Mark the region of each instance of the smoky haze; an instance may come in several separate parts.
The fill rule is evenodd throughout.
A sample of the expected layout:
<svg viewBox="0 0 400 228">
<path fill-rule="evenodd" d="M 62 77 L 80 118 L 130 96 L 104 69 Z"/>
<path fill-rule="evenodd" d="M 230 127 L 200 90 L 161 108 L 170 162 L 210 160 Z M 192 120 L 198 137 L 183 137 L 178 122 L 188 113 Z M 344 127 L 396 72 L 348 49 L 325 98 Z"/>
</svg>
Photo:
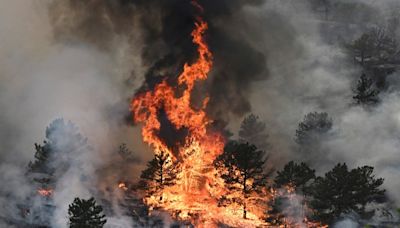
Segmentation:
<svg viewBox="0 0 400 228">
<path fill-rule="evenodd" d="M 141 174 L 131 166 L 121 170 L 114 156 L 119 143 L 126 142 L 143 162 L 152 156 L 151 150 L 141 142 L 140 129 L 132 124 L 129 111 L 129 101 L 135 94 L 151 89 L 164 78 L 173 85 L 184 63 L 196 59 L 196 49 L 192 44 L 190 33 L 193 28 L 196 14 L 202 14 L 210 27 L 206 37 L 214 56 L 214 67 L 208 80 L 197 86 L 195 92 L 199 100 L 206 95 L 210 96 L 208 112 L 225 131 L 236 132 L 244 115 L 252 112 L 260 116 L 267 125 L 271 159 L 279 168 L 287 161 L 300 158 L 294 140 L 296 127 L 306 114 L 314 111 L 327 112 L 333 120 L 332 135 L 322 142 L 323 159 L 312 164 L 320 172 L 328 170 L 337 162 L 347 162 L 350 166 L 371 165 L 376 167 L 376 175 L 385 178 L 385 186 L 392 201 L 399 203 L 400 174 L 399 137 L 400 130 L 399 75 L 395 73 L 387 78 L 393 87 L 380 94 L 381 104 L 371 111 L 351 105 L 352 89 L 362 70 L 352 64 L 342 46 L 343 42 L 352 40 L 370 27 L 386 24 L 386 19 L 395 14 L 396 1 L 347 1 L 360 4 L 354 10 L 341 9 L 331 12 L 337 19 L 326 20 L 324 11 L 314 10 L 308 1 L 256 0 L 199 0 L 205 11 L 200 13 L 186 0 L 98 0 L 88 1 L 74 0 L 12 1 L 0 0 L 0 138 L 2 145 L 0 152 L 2 176 L 1 181 L 8 184 L 0 188 L 1 205 L 27 196 L 32 187 L 24 177 L 25 167 L 33 158 L 35 142 L 43 142 L 45 128 L 53 119 L 62 117 L 75 123 L 93 148 L 81 157 L 85 174 L 93 177 L 90 182 L 102 191 L 121 178 L 136 178 Z M 77 196 L 85 197 L 94 191 L 80 182 L 80 174 L 71 169 L 59 182 L 57 204 L 59 208 L 52 222 L 55 227 L 66 227 L 66 206 Z M 0 217 L 17 215 L 19 209 L 0 206 Z M 123 215 L 110 218 L 111 223 L 123 227 L 130 223 Z"/>
</svg>

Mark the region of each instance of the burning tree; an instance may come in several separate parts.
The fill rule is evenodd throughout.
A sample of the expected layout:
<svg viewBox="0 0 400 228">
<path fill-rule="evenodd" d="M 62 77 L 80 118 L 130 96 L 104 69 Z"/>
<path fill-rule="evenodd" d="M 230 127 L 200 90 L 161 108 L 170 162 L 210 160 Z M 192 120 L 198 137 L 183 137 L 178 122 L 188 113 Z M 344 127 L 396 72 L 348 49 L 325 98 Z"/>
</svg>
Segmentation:
<svg viewBox="0 0 400 228">
<path fill-rule="evenodd" d="M 257 147 L 248 143 L 240 143 L 235 141 L 231 141 L 225 146 L 224 153 L 219 156 L 215 161 L 215 165 L 229 190 L 228 194 L 221 197 L 220 202 L 221 205 L 232 204 L 239 204 L 242 208 L 243 214 L 243 218 L 246 219 L 248 210 L 258 206 L 256 204 L 263 200 L 262 197 L 265 197 L 266 182 L 269 175 L 263 170 L 267 159 L 264 152 L 257 149 Z"/>
<path fill-rule="evenodd" d="M 33 194 L 32 200 L 35 201 L 39 198 L 40 203 L 40 207 L 32 206 L 34 202 L 30 202 L 31 206 L 27 206 L 31 212 L 29 216 L 40 222 L 44 228 L 45 227 L 49 226 L 51 217 L 52 217 L 55 206 L 53 202 L 53 196 L 58 179 L 63 176 L 70 167 L 71 163 L 75 158 L 75 156 L 89 149 L 87 142 L 87 139 L 80 134 L 77 127 L 71 122 L 67 122 L 62 119 L 56 119 L 50 123 L 45 132 L 45 139 L 42 144 L 35 144 L 35 160 L 29 163 L 27 175 L 31 180 L 36 188 Z"/>
<path fill-rule="evenodd" d="M 249 206 L 247 201 L 261 199 L 261 192 L 265 190 L 265 176 L 261 169 L 265 162 L 261 153 L 256 149 L 250 150 L 252 159 L 248 159 L 249 167 L 241 163 L 238 170 L 243 169 L 246 173 L 244 193 L 245 200 L 241 200 L 245 210 L 244 216 L 236 216 L 241 209 L 232 204 L 226 204 L 223 208 L 218 205 L 219 200 L 228 194 L 234 198 L 240 199 L 241 195 L 236 191 L 236 196 L 230 193 L 229 187 L 233 188 L 234 184 L 224 180 L 218 173 L 220 171 L 215 164 L 220 164 L 214 162 L 224 151 L 225 139 L 222 133 L 217 131 L 206 111 L 210 97 L 205 96 L 203 100 L 193 99 L 192 94 L 197 82 L 206 80 L 213 65 L 213 55 L 205 41 L 205 34 L 209 25 L 200 17 L 196 17 L 196 22 L 191 34 L 193 43 L 197 46 L 197 58 L 190 63 L 185 63 L 181 72 L 175 80 L 163 80 L 145 90 L 141 90 L 133 99 L 131 103 L 131 109 L 134 121 L 142 124 L 142 133 L 143 141 L 153 148 L 155 154 L 164 153 L 171 157 L 172 163 L 179 162 L 179 167 L 174 184 L 164 186 L 162 190 L 162 202 L 155 200 L 151 201 L 155 207 L 175 215 L 179 220 L 191 223 L 199 227 L 215 227 L 219 224 L 224 224 L 235 227 L 253 227 L 265 224 L 263 220 L 263 211 Z M 193 6 L 200 12 L 205 11 L 196 1 L 192 1 Z M 175 134 L 162 134 L 166 128 Z M 256 159 L 262 159 L 260 163 L 256 163 Z M 251 216 L 251 220 L 241 218 Z M 192 100 L 196 100 L 196 104 L 192 104 Z M 154 196 L 159 199 L 160 195 Z"/>
<path fill-rule="evenodd" d="M 294 191 L 299 192 L 306 194 L 309 190 L 311 182 L 315 177 L 315 170 L 311 169 L 307 164 L 303 162 L 299 164 L 293 161 L 291 161 L 284 166 L 283 170 L 277 172 L 277 175 L 274 180 L 275 187 L 280 188 L 287 186 L 294 188 Z"/>
<path fill-rule="evenodd" d="M 103 213 L 103 208 L 99 205 L 97 205 L 95 200 L 93 197 L 87 200 L 78 198 L 74 199 L 73 203 L 69 205 L 68 213 L 69 217 L 69 228 L 102 228 L 107 221 Z"/>
<path fill-rule="evenodd" d="M 177 175 L 179 172 L 179 164 L 173 162 L 170 155 L 162 151 L 154 156 L 152 160 L 148 162 L 147 167 L 141 174 L 141 179 L 140 187 L 146 190 L 147 196 L 152 200 L 158 200 L 161 204 L 163 200 L 163 190 L 168 186 L 172 186 L 176 183 L 177 179 Z"/>
<path fill-rule="evenodd" d="M 312 169 L 304 163 L 299 164 L 293 161 L 288 162 L 282 170 L 277 172 L 277 175 L 274 180 L 274 187 L 275 187 L 273 199 L 270 203 L 271 208 L 268 212 L 268 216 L 267 221 L 276 225 L 280 225 L 290 223 L 307 223 L 306 219 L 310 211 L 306 204 L 307 200 L 306 195 L 309 195 L 313 179 L 315 179 L 315 170 Z M 291 219 L 286 219 L 285 215 L 292 218 L 296 218 L 300 217 L 300 221 L 290 221 Z"/>
</svg>

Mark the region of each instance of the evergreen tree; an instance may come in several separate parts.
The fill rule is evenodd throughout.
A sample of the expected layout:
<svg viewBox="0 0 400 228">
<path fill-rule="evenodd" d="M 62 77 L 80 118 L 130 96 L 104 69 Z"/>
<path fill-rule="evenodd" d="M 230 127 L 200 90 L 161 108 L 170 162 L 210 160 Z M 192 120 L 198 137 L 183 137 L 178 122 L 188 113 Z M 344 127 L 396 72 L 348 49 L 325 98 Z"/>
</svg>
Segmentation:
<svg viewBox="0 0 400 228">
<path fill-rule="evenodd" d="M 239 140 L 242 142 L 247 142 L 256 146 L 261 149 L 267 149 L 268 145 L 267 141 L 268 137 L 268 135 L 266 132 L 266 127 L 265 123 L 259 120 L 259 117 L 253 114 L 251 114 L 244 118 L 244 119 L 241 124 L 239 132 Z"/>
<path fill-rule="evenodd" d="M 101 206 L 96 204 L 95 200 L 93 197 L 87 200 L 78 198 L 74 199 L 73 203 L 69 205 L 68 213 L 69 217 L 69 228 L 102 228 L 106 222 L 105 215 L 103 214 L 103 210 Z"/>
<path fill-rule="evenodd" d="M 55 183 L 60 176 L 62 176 L 69 167 L 70 163 L 74 156 L 89 148 L 87 141 L 78 131 L 77 127 L 70 122 L 66 122 L 62 119 L 56 119 L 47 127 L 45 134 L 46 138 L 43 142 L 43 145 L 35 143 L 35 158 L 34 162 L 30 162 L 28 166 L 28 175 L 32 177 L 32 181 L 38 185 L 37 187 L 41 189 L 54 189 Z"/>
<path fill-rule="evenodd" d="M 323 112 L 322 113 L 316 112 L 312 112 L 305 115 L 305 116 L 302 122 L 299 123 L 298 128 L 296 131 L 296 136 L 295 140 L 298 144 L 303 145 L 309 145 L 317 142 L 320 137 L 324 134 L 331 130 L 333 124 L 332 123 L 332 119 L 330 119 L 327 113 Z"/>
<path fill-rule="evenodd" d="M 250 196 L 261 195 L 266 186 L 266 181 L 269 174 L 264 171 L 264 167 L 267 160 L 264 152 L 257 149 L 257 147 L 248 143 L 242 143 L 235 141 L 231 141 L 225 146 L 224 151 L 220 156 L 218 156 L 214 163 L 229 190 L 232 192 L 228 195 L 219 200 L 221 205 L 233 203 L 239 204 L 243 209 L 243 218 L 246 218 L 247 211 L 247 207 L 250 202 Z"/>
<path fill-rule="evenodd" d="M 349 45 L 347 47 L 353 57 L 353 60 L 363 66 L 364 66 L 366 61 L 371 59 L 375 51 L 375 47 L 374 47 L 372 38 L 370 34 L 362 34 L 359 38 L 355 40 Z"/>
<path fill-rule="evenodd" d="M 44 173 L 52 173 L 52 169 L 50 167 L 49 160 L 50 162 L 51 150 L 49 145 L 45 140 L 43 146 L 39 144 L 36 143 L 34 144 L 35 148 L 35 156 L 34 154 L 35 161 L 29 163 L 28 167 L 30 171 Z"/>
<path fill-rule="evenodd" d="M 83 137 L 79 132 L 77 127 L 71 122 L 66 122 L 62 119 L 56 119 L 47 127 L 45 132 L 46 140 L 43 141 L 43 145 L 35 144 L 35 149 L 36 149 L 34 162 L 30 162 L 28 167 L 30 172 L 37 172 L 52 175 L 56 172 L 60 174 L 67 168 L 70 161 L 74 154 L 78 154 L 83 150 L 89 149 L 86 138 Z"/>
<path fill-rule="evenodd" d="M 284 222 L 283 214 L 287 215 L 290 214 L 298 214 L 291 217 L 298 217 L 298 215 L 302 213 L 304 218 L 307 213 L 305 203 L 308 199 L 306 197 L 310 192 L 310 187 L 315 176 L 315 170 L 312 169 L 304 163 L 299 164 L 291 161 L 284 166 L 283 170 L 277 172 L 277 175 L 274 180 L 275 194 L 269 204 L 270 208 L 267 213 L 267 221 L 274 225 L 282 225 Z"/>
<path fill-rule="evenodd" d="M 130 150 L 129 149 L 125 143 L 123 143 L 119 146 L 118 151 L 118 153 L 125 162 L 134 163 L 140 163 L 140 158 L 139 158 Z"/>
<path fill-rule="evenodd" d="M 172 161 L 171 156 L 165 152 L 161 152 L 156 154 L 152 160 L 148 162 L 146 169 L 142 171 L 140 185 L 147 193 L 149 196 L 153 195 L 158 195 L 161 202 L 163 199 L 162 191 L 165 187 L 174 185 L 177 179 L 177 175 L 180 169 L 178 165 Z"/>
<path fill-rule="evenodd" d="M 354 91 L 354 95 L 353 98 L 357 104 L 367 105 L 371 104 L 375 104 L 379 101 L 378 97 L 379 91 L 374 88 L 374 84 L 373 80 L 369 78 L 364 74 L 362 74 L 360 78 Z"/>
<path fill-rule="evenodd" d="M 333 123 L 331 118 L 329 118 L 328 114 L 324 112 L 312 112 L 307 114 L 306 114 L 302 122 L 300 122 L 296 131 L 295 141 L 299 145 L 298 150 L 299 151 L 298 158 L 301 160 L 313 165 L 317 165 L 322 161 L 326 160 L 325 151 L 324 155 L 321 151 L 325 149 L 323 147 L 323 143 L 330 135 L 330 131 L 332 128 Z"/>
<path fill-rule="evenodd" d="M 365 166 L 356 168 L 349 171 L 347 165 L 338 163 L 331 171 L 326 173 L 324 177 L 318 177 L 313 186 L 311 205 L 315 213 L 315 218 L 326 223 L 330 223 L 344 214 L 352 212 L 358 213 L 363 218 L 369 218 L 374 214 L 374 210 L 367 210 L 366 205 L 369 203 L 378 201 L 383 198 L 385 190 L 381 190 L 380 187 L 383 183 L 383 178 L 376 178 L 373 174 L 373 167 Z"/>
<path fill-rule="evenodd" d="M 380 65 L 385 64 L 393 63 L 399 50 L 399 48 L 395 38 L 390 36 L 385 28 L 378 28 L 376 27 L 367 32 L 363 34 L 357 39 L 353 41 L 350 45 L 347 45 L 347 49 L 351 52 L 350 53 L 353 57 L 354 61 L 358 63 L 366 69 L 370 69 Z"/>
<path fill-rule="evenodd" d="M 268 202 L 269 208 L 266 212 L 266 216 L 265 221 L 267 222 L 273 226 L 275 226 L 279 227 L 284 224 L 285 216 L 282 212 L 286 205 L 285 204 L 287 198 L 285 197 L 275 195 L 272 199 Z"/>
<path fill-rule="evenodd" d="M 72 160 L 76 159 L 76 156 L 89 149 L 86 138 L 83 137 L 78 131 L 77 127 L 70 122 L 66 122 L 62 119 L 56 119 L 46 128 L 45 135 L 45 139 L 42 144 L 35 144 L 35 160 L 29 163 L 27 175 L 32 182 L 34 189 L 32 193 L 32 199 L 35 203 L 40 202 L 40 206 L 31 208 L 30 216 L 34 218 L 34 220 L 39 221 L 44 228 L 49 224 L 55 208 L 52 197 L 54 189 L 59 178 L 62 177 L 69 168 Z"/>
<path fill-rule="evenodd" d="M 295 161 L 291 161 L 285 165 L 282 171 L 278 171 L 276 176 L 274 180 L 275 187 L 279 188 L 288 185 L 294 188 L 296 192 L 305 194 L 308 192 L 308 188 L 311 183 L 310 183 L 315 177 L 315 170 L 311 169 L 308 165 L 303 162 L 299 164 L 294 162 Z"/>
</svg>

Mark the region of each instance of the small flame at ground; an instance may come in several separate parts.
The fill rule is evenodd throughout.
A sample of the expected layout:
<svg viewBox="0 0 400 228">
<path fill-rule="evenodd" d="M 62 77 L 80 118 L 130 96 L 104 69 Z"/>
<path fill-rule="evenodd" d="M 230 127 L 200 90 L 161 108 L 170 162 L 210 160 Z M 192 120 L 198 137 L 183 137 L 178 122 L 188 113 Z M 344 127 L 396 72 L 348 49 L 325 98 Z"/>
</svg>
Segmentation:
<svg viewBox="0 0 400 228">
<path fill-rule="evenodd" d="M 53 189 L 39 189 L 38 188 L 37 193 L 44 197 L 50 197 L 53 193 Z"/>
</svg>

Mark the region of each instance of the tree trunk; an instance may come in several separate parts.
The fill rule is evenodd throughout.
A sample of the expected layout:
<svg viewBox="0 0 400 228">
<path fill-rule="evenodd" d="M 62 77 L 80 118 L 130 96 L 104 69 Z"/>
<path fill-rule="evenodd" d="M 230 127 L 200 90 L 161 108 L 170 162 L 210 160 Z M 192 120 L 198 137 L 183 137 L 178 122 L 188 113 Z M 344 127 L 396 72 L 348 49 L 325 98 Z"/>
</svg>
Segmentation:
<svg viewBox="0 0 400 228">
<path fill-rule="evenodd" d="M 247 219 L 247 212 L 246 203 L 245 201 L 243 208 L 243 219 Z"/>
<path fill-rule="evenodd" d="M 246 187 L 247 177 L 246 172 L 243 179 L 243 195 L 244 199 L 243 208 L 243 219 L 246 219 L 247 217 L 247 210 L 246 205 L 247 201 L 246 203 L 247 196 Z"/>
</svg>

